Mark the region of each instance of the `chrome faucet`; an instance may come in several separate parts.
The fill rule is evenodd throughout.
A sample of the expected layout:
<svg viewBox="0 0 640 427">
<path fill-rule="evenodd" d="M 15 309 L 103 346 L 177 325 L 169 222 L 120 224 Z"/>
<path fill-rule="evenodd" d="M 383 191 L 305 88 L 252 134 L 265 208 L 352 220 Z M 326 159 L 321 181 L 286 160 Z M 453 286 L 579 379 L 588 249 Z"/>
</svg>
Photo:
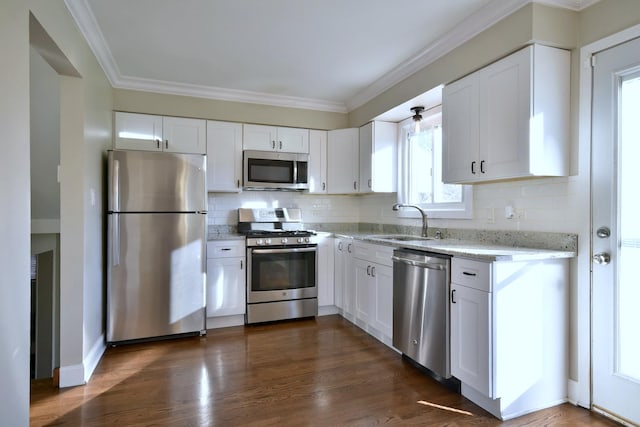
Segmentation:
<svg viewBox="0 0 640 427">
<path fill-rule="evenodd" d="M 408 207 L 417 209 L 420 213 L 422 217 L 422 237 L 427 237 L 428 227 L 427 219 L 427 215 L 423 209 L 416 205 L 400 204 L 397 203 L 392 206 L 392 210 L 398 212 L 399 208 L 403 208 Z"/>
</svg>

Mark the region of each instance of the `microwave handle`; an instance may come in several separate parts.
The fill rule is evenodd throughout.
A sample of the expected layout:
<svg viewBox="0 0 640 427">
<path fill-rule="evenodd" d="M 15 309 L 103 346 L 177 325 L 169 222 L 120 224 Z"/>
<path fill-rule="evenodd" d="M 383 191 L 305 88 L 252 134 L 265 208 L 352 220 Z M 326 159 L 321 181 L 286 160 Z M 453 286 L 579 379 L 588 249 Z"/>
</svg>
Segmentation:
<svg viewBox="0 0 640 427">
<path fill-rule="evenodd" d="M 298 161 L 293 161 L 293 183 L 296 184 L 299 182 L 298 171 Z"/>
</svg>

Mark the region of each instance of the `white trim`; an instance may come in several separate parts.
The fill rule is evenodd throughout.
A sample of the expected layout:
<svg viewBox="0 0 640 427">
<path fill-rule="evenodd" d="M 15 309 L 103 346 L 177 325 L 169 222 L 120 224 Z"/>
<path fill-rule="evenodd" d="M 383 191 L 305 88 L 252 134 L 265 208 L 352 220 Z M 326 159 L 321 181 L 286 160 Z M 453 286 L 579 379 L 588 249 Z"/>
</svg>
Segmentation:
<svg viewBox="0 0 640 427">
<path fill-rule="evenodd" d="M 245 314 L 239 315 L 234 315 L 214 317 L 208 317 L 206 320 L 206 329 L 213 329 L 229 327 L 234 326 L 241 326 L 245 324 Z"/>
<path fill-rule="evenodd" d="M 86 383 L 84 377 L 84 368 L 83 364 L 74 364 L 76 365 L 64 366 L 60 367 L 59 374 L 59 387 L 62 388 L 83 385 Z"/>
<path fill-rule="evenodd" d="M 318 316 L 324 316 L 329 315 L 340 314 L 338 308 L 334 305 L 329 305 L 327 306 L 319 306 L 318 309 Z"/>
<path fill-rule="evenodd" d="M 31 234 L 60 234 L 60 218 L 53 218 L 51 219 L 31 219 Z"/>
<path fill-rule="evenodd" d="M 215 87 L 185 84 L 126 76 L 122 75 L 116 63 L 94 15 L 86 0 L 65 0 L 65 4 L 81 32 L 113 87 L 117 88 L 221 100 L 293 108 L 346 113 L 365 104 L 390 88 L 404 80 L 527 4 L 538 3 L 579 11 L 600 0 L 495 0 L 457 25 L 454 29 L 440 38 L 413 57 L 406 60 L 345 103 L 313 99 Z"/>
<path fill-rule="evenodd" d="M 246 103 L 276 106 L 280 107 L 304 109 L 343 113 L 348 113 L 343 103 L 307 98 L 270 94 L 258 92 L 222 88 L 164 81 L 123 76 L 119 76 L 113 87 L 118 88 L 168 94 Z"/>
<path fill-rule="evenodd" d="M 106 349 L 105 340 L 104 334 L 101 334 L 95 342 L 87 355 L 84 359 L 84 380 L 86 384 L 89 380 L 95 370 L 103 355 Z"/>
<path fill-rule="evenodd" d="M 624 30 L 584 46 L 580 49 L 579 90 L 578 141 L 580 154 L 585 151 L 589 153 L 589 158 L 585 165 L 587 170 L 580 172 L 588 174 L 588 182 L 591 187 L 591 116 L 592 94 L 592 74 L 591 57 L 596 53 L 640 36 L 640 24 Z M 587 293 L 585 286 L 578 286 L 577 305 L 578 317 L 578 333 L 584 327 L 587 331 L 578 335 L 578 379 L 569 389 L 569 400 L 585 407 L 591 407 L 592 403 L 591 388 L 591 370 L 592 366 L 591 355 L 592 336 L 591 323 L 591 289 L 593 284 L 590 272 L 590 257 L 591 249 L 586 254 L 580 250 L 579 258 L 586 257 L 586 266 L 578 265 L 578 284 L 582 283 L 581 276 L 583 269 L 588 278 L 589 286 Z M 588 232 L 588 246 L 591 247 L 591 228 Z M 591 216 L 591 191 L 589 196 L 590 218 Z M 591 218 L 589 222 L 591 227 Z"/>
</svg>

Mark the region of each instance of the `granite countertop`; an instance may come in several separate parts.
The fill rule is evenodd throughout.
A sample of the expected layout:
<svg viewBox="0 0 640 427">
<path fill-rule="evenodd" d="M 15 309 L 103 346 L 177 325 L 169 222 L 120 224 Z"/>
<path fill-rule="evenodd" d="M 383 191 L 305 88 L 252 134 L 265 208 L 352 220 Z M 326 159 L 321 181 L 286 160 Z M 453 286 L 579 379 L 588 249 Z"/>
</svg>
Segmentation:
<svg viewBox="0 0 640 427">
<path fill-rule="evenodd" d="M 400 241 L 391 239 L 375 237 L 380 235 L 356 232 L 358 233 L 335 233 L 336 237 L 349 237 L 369 243 L 381 244 L 401 248 L 406 248 L 468 258 L 472 258 L 484 261 L 526 261 L 565 258 L 573 258 L 578 254 L 572 250 L 563 250 L 532 248 L 513 246 L 476 241 L 456 239 L 435 239 L 423 240 L 418 236 L 413 240 Z"/>
<path fill-rule="evenodd" d="M 234 233 L 208 233 L 207 239 L 208 241 L 237 240 L 244 240 L 246 236 L 242 234 Z"/>
</svg>

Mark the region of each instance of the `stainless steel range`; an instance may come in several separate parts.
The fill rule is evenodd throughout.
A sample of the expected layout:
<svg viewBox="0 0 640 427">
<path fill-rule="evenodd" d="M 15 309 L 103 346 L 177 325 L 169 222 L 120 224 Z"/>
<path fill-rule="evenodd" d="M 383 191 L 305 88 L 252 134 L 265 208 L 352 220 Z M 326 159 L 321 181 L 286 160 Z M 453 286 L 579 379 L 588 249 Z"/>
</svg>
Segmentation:
<svg viewBox="0 0 640 427">
<path fill-rule="evenodd" d="M 318 311 L 317 300 L 317 240 L 314 232 L 303 230 L 301 210 L 297 208 L 277 208 L 253 209 L 239 208 L 238 232 L 247 235 L 247 301 L 246 324 L 296 318 L 316 316 Z"/>
</svg>

